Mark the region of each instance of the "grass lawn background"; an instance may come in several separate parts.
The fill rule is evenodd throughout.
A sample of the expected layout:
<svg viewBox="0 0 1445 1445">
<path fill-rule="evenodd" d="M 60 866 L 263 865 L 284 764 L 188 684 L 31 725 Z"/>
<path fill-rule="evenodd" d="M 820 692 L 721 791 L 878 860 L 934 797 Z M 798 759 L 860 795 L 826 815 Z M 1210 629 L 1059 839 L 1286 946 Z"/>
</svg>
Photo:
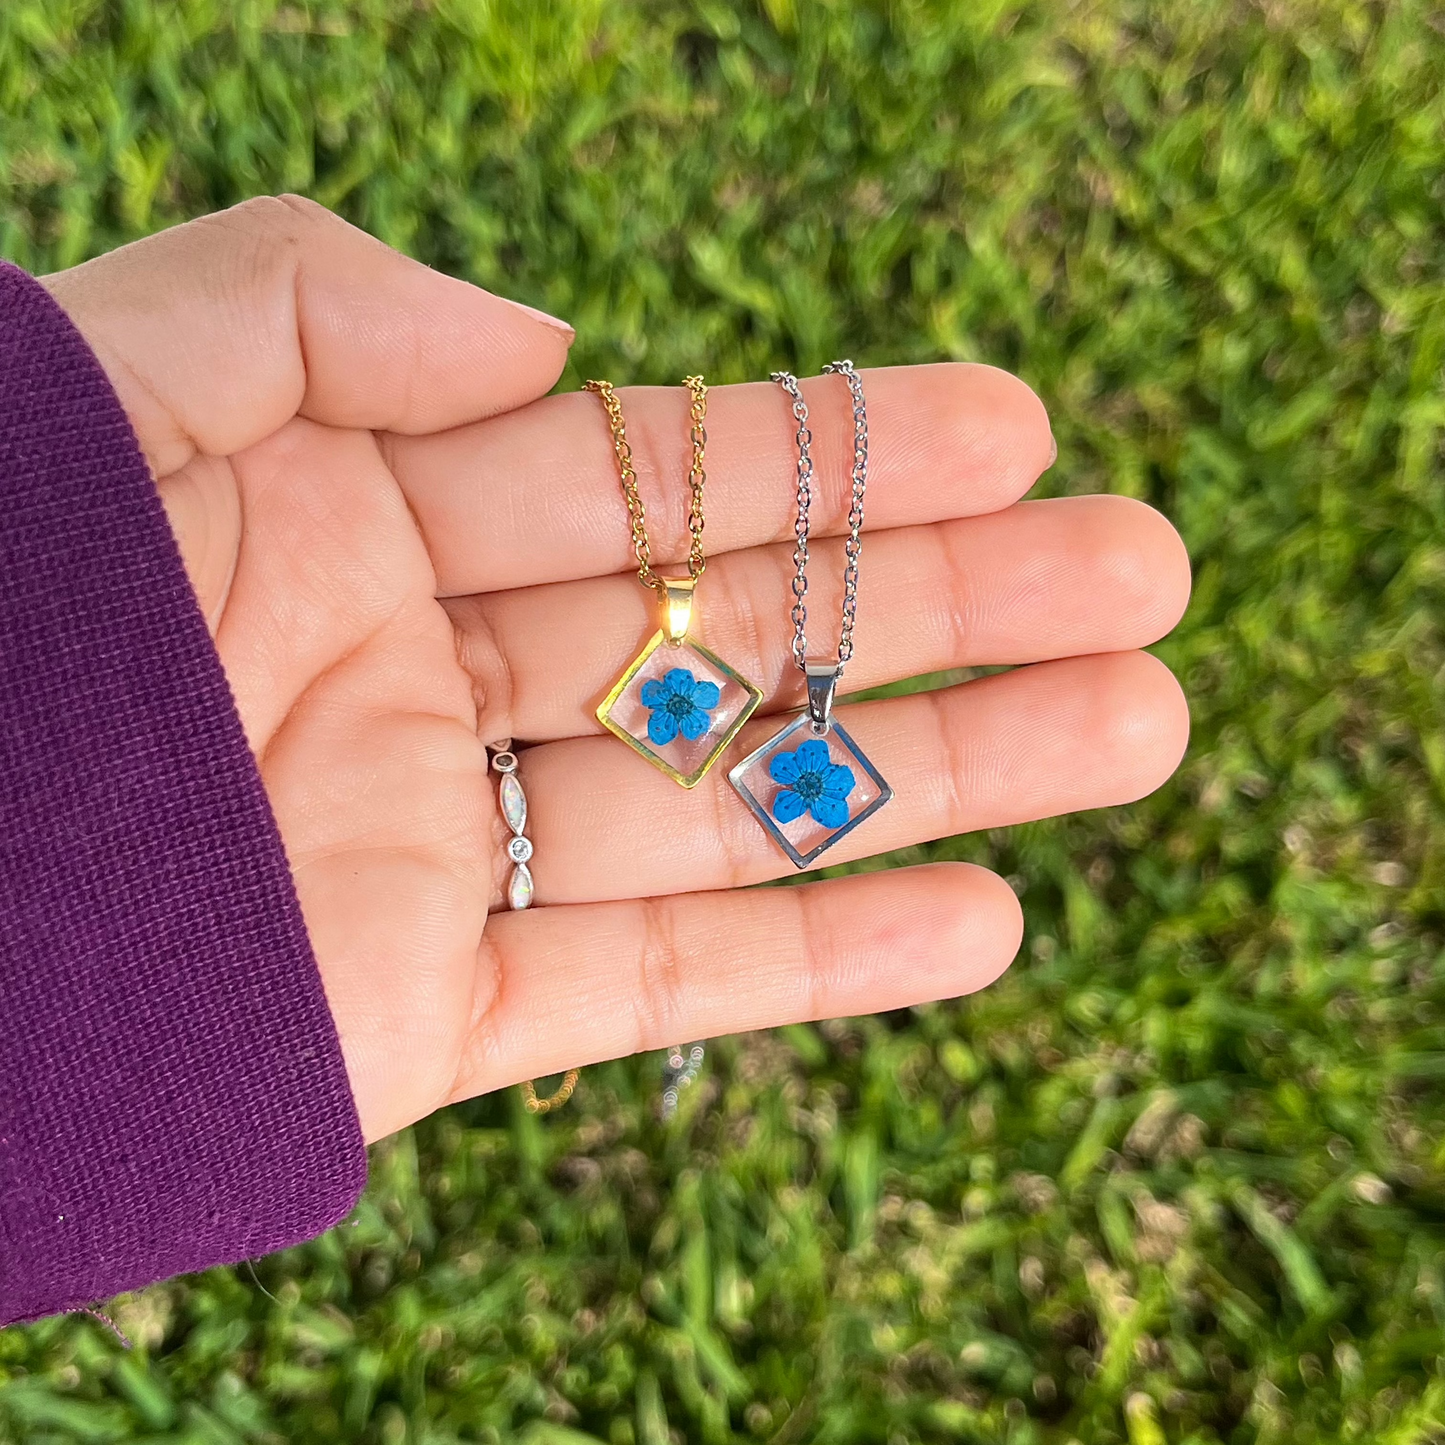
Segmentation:
<svg viewBox="0 0 1445 1445">
<path fill-rule="evenodd" d="M 1161 794 L 1130 808 L 947 841 L 893 858 L 968 857 L 1012 878 L 1029 918 L 1024 954 L 1003 982 L 966 1002 L 722 1041 L 684 1119 L 665 1129 L 653 1114 L 657 1056 L 588 1070 L 574 1106 L 546 1122 L 525 1116 L 513 1091 L 449 1110 L 374 1150 L 372 1186 L 353 1223 L 284 1256 L 163 1285 L 116 1303 L 135 1352 L 75 1316 L 0 1333 L 0 1442 L 303 1442 L 665 1445 L 686 1442 L 1445 1442 L 1445 961 L 1442 686 L 1445 285 L 1445 12 L 1416 0 L 1078 0 L 1070 6 L 1000 0 L 349 0 L 5 0 L 0 7 L 0 254 L 48 270 L 260 191 L 301 190 L 424 260 L 570 318 L 580 333 L 569 375 L 669 382 L 700 365 L 719 382 L 851 355 L 862 365 L 977 358 L 1020 371 L 1050 406 L 1061 453 L 1041 492 L 1126 492 L 1166 510 L 1187 537 L 1198 581 L 1186 622 L 1159 651 L 1186 683 L 1196 731 L 1183 771 Z"/>
</svg>

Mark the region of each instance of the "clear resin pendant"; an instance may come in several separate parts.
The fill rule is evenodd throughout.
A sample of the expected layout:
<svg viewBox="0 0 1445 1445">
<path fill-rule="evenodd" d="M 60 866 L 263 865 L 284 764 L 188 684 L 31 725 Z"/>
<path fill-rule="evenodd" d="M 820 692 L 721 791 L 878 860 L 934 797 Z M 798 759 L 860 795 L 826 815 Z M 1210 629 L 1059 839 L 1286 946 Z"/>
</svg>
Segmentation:
<svg viewBox="0 0 1445 1445">
<path fill-rule="evenodd" d="M 762 692 L 707 648 L 686 636 L 694 579 L 666 580 L 667 596 L 664 600 L 664 626 L 627 668 L 597 710 L 598 720 L 611 732 L 684 788 L 692 788 L 706 775 L 761 701 Z"/>
<path fill-rule="evenodd" d="M 806 868 L 827 849 L 888 803 L 894 792 L 846 731 L 835 720 L 821 736 L 806 711 L 729 771 L 729 781 L 763 827 L 798 869 Z"/>
</svg>

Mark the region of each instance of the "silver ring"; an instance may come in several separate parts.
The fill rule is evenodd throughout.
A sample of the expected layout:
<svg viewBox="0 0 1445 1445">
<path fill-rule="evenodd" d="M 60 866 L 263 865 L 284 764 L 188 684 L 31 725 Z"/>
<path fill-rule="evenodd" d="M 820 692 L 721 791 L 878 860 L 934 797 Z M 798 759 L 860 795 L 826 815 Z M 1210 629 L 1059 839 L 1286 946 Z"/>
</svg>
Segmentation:
<svg viewBox="0 0 1445 1445">
<path fill-rule="evenodd" d="M 507 855 L 513 865 L 506 892 L 509 907 L 516 912 L 531 907 L 535 894 L 535 883 L 528 864 L 535 848 L 524 832 L 527 820 L 527 800 L 518 775 L 518 760 L 512 749 L 512 739 L 505 738 L 486 745 L 491 754 L 491 767 L 500 775 L 499 796 L 502 815 L 513 835 L 507 845 Z"/>
</svg>

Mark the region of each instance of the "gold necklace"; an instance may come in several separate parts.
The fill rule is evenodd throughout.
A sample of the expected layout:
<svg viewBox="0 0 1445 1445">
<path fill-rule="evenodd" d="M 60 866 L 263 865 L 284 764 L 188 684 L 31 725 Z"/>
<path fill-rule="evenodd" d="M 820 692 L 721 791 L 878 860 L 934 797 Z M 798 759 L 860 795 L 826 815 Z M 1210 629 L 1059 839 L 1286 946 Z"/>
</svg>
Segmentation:
<svg viewBox="0 0 1445 1445">
<path fill-rule="evenodd" d="M 618 679 L 597 710 L 598 720 L 612 733 L 685 789 L 695 787 L 714 765 L 761 701 L 762 691 L 689 634 L 694 614 L 695 590 L 706 566 L 703 544 L 707 389 L 701 376 L 689 376 L 683 381 L 690 393 L 691 446 L 688 577 L 664 578 L 653 567 L 645 516 L 619 398 L 607 380 L 587 381 L 585 389 L 599 395 L 607 414 L 641 583 L 658 594 L 662 625 Z"/>
</svg>

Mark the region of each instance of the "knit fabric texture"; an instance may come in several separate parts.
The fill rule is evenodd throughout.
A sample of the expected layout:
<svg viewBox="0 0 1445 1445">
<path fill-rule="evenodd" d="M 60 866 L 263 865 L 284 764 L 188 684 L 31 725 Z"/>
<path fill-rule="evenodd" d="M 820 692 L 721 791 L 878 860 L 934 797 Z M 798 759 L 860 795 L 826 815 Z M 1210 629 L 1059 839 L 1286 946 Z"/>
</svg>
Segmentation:
<svg viewBox="0 0 1445 1445">
<path fill-rule="evenodd" d="M 82 1306 L 175 1274 L 256 1256 L 315 1236 L 348 1213 L 365 1181 L 366 1155 L 339 1045 L 304 926 L 285 853 L 231 695 L 146 463 L 122 407 L 89 347 L 45 290 L 19 270 L 0 263 L 0 1325 Z"/>
</svg>

